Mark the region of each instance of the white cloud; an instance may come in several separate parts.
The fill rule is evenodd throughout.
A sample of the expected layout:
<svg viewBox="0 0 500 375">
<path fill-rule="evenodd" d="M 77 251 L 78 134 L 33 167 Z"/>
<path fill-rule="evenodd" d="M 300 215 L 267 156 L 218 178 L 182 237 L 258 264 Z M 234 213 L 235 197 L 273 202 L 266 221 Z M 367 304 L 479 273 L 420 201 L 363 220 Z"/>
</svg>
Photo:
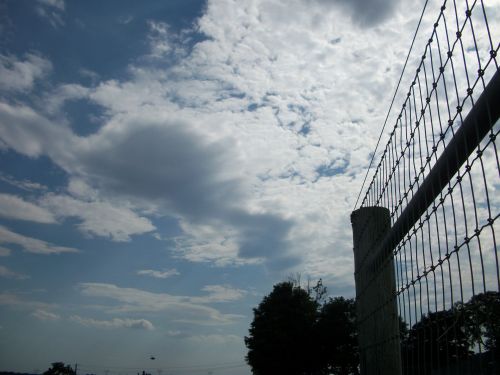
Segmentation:
<svg viewBox="0 0 500 375">
<path fill-rule="evenodd" d="M 22 180 L 19 180 L 9 175 L 0 172 L 0 180 L 5 182 L 19 189 L 26 191 L 40 191 L 47 190 L 47 187 L 39 183 L 31 181 L 26 179 Z"/>
<path fill-rule="evenodd" d="M 128 79 L 103 81 L 92 87 L 61 87 L 60 102 L 82 97 L 105 108 L 107 116 L 98 132 L 86 137 L 77 137 L 62 121 L 57 124 L 24 105 L 0 104 L 0 136 L 5 146 L 29 156 L 47 155 L 74 179 L 82 182 L 68 188 L 77 201 L 104 202 L 111 196 L 114 207 L 132 210 L 147 203 L 157 212 L 177 218 L 183 231 L 175 240 L 175 255 L 190 261 L 207 262 L 221 266 L 265 263 L 280 271 L 294 267 L 307 274 L 328 278 L 337 285 L 353 285 L 353 258 L 349 216 L 400 72 L 422 5 L 408 0 L 398 5 L 393 1 L 368 3 L 361 0 L 331 6 L 322 0 L 258 1 L 210 0 L 195 29 L 206 36 L 173 64 L 168 56 L 160 69 L 139 62 L 130 67 Z M 150 23 L 151 48 L 159 60 L 188 40 L 172 38 L 166 24 Z M 425 17 L 404 83 L 411 74 L 434 21 L 434 16 Z M 126 234 L 109 227 L 101 233 L 114 238 L 127 238 Z M 371 29 L 355 26 L 344 10 L 353 17 L 359 13 L 359 24 L 374 22 Z M 99 228 L 90 224 L 85 230 L 95 235 Z M 430 4 L 428 14 L 435 15 L 436 5 Z M 391 14 L 390 22 L 384 22 L 383 14 Z"/>
<path fill-rule="evenodd" d="M 99 199 L 99 192 L 91 187 L 83 180 L 79 178 L 71 178 L 68 184 L 67 189 L 68 193 L 77 199 L 84 201 L 95 201 Z"/>
<path fill-rule="evenodd" d="M 26 201 L 21 198 L 14 195 L 0 193 L 0 216 L 11 219 L 22 220 L 44 223 L 57 223 L 54 217 L 49 211 L 34 204 Z"/>
<path fill-rule="evenodd" d="M 37 0 L 38 2 L 38 3 L 51 7 L 61 10 L 64 10 L 65 8 L 65 1 L 63 0 Z"/>
<path fill-rule="evenodd" d="M 234 344 L 241 344 L 243 341 L 243 337 L 231 334 L 221 334 L 217 333 L 211 334 L 193 334 L 185 332 L 179 331 L 174 331 L 170 330 L 172 331 L 167 331 L 166 336 L 171 338 L 178 339 L 187 340 L 197 344 L 215 345 Z"/>
<path fill-rule="evenodd" d="M 224 302 L 234 301 L 242 299 L 246 295 L 246 291 L 239 289 L 226 285 L 208 285 L 203 287 L 201 291 L 208 292 L 208 296 L 198 297 L 193 297 L 192 300 L 201 303 Z"/>
<path fill-rule="evenodd" d="M 180 225 L 183 231 L 183 235 L 174 239 L 175 245 L 175 252 L 174 256 L 193 262 L 206 262 L 211 263 L 218 267 L 247 265 L 263 263 L 264 258 L 241 258 L 238 254 L 239 249 L 237 241 L 237 234 L 235 230 L 222 225 L 216 226 L 204 224 L 195 225 L 184 220 L 180 220 Z"/>
<path fill-rule="evenodd" d="M 36 0 L 40 4 L 34 8 L 40 17 L 47 19 L 52 26 L 52 27 L 57 28 L 64 25 L 64 21 L 62 15 L 65 9 L 65 0 Z"/>
<path fill-rule="evenodd" d="M 243 341 L 243 337 L 231 334 L 190 334 L 185 332 L 177 331 L 169 331 L 165 334 L 171 338 L 187 340 L 198 344 L 219 345 L 233 343 L 241 344 Z"/>
<path fill-rule="evenodd" d="M 51 113 L 56 112 L 62 109 L 63 104 L 68 101 L 73 101 L 81 99 L 85 99 L 90 93 L 90 89 L 82 86 L 78 84 L 62 84 L 53 92 L 45 99 L 46 103 L 46 108 L 44 109 Z M 91 79 L 96 79 L 95 77 Z"/>
<path fill-rule="evenodd" d="M 58 320 L 60 319 L 60 315 L 41 309 L 36 309 L 31 315 L 40 320 L 47 321 L 53 321 Z"/>
<path fill-rule="evenodd" d="M 93 82 L 97 81 L 99 78 L 99 74 L 92 70 L 84 68 L 81 68 L 79 71 L 80 75 L 84 77 L 88 78 Z"/>
<path fill-rule="evenodd" d="M 149 21 L 148 24 L 150 31 L 149 38 L 150 42 L 151 54 L 154 57 L 160 57 L 167 54 L 172 51 L 172 46 L 170 41 L 169 28 L 168 24 L 161 22 L 153 21 Z"/>
<path fill-rule="evenodd" d="M 16 279 L 21 280 L 29 278 L 29 276 L 12 271 L 7 268 L 7 267 L 0 265 L 0 277 L 8 278 L 12 279 Z"/>
<path fill-rule="evenodd" d="M 109 329 L 122 328 L 128 328 L 144 330 L 154 330 L 155 328 L 153 324 L 149 320 L 143 319 L 126 319 L 116 318 L 109 320 L 98 320 L 90 318 L 85 318 L 75 315 L 70 317 L 70 320 L 85 326 L 92 327 Z"/>
<path fill-rule="evenodd" d="M 180 275 L 180 273 L 174 268 L 175 269 L 170 269 L 161 271 L 157 270 L 138 270 L 137 273 L 138 275 L 149 276 L 155 278 L 165 279 L 174 276 Z"/>
<path fill-rule="evenodd" d="M 35 54 L 30 53 L 25 55 L 25 60 L 21 61 L 14 57 L 0 54 L 0 90 L 9 91 L 29 91 L 33 88 L 35 81 L 44 77 L 52 70 L 52 65 L 49 60 Z"/>
<path fill-rule="evenodd" d="M 351 14 L 352 21 L 364 27 L 374 26 L 385 20 L 390 19 L 400 2 L 397 0 L 339 0 L 335 1 L 325 0 L 305 0 L 311 3 L 317 3 L 322 6 L 326 10 L 333 6 L 341 6 L 343 10 L 347 10 Z"/>
<path fill-rule="evenodd" d="M 76 138 L 66 126 L 60 123 L 56 124 L 42 116 L 31 108 L 23 105 L 12 105 L 0 102 L 0 139 L 11 149 L 21 154 L 31 157 L 36 157 L 43 154 L 49 156 L 58 161 L 59 165 L 64 165 L 73 159 L 72 152 Z"/>
<path fill-rule="evenodd" d="M 53 123 L 26 106 L 14 106 L 4 103 L 0 103 L 0 138 L 17 152 L 34 157 L 44 154 L 48 154 L 64 168 L 69 171 L 74 171 L 78 150 L 84 156 L 88 147 L 87 142 L 83 142 L 70 131 L 65 125 Z M 116 241 L 128 241 L 131 235 L 141 234 L 153 231 L 155 228 L 149 219 L 139 216 L 129 208 L 99 200 L 83 201 L 69 196 L 48 194 L 40 202 L 55 215 L 62 218 L 69 217 L 79 217 L 82 221 L 78 226 L 81 231 L 90 235 L 104 236 Z M 69 187 L 70 191 L 81 195 L 85 186 L 76 179 L 72 179 Z M 19 205 L 21 201 L 11 202 Z M 72 144 L 74 149 L 68 148 Z M 49 216 L 44 219 L 49 220 Z"/>
<path fill-rule="evenodd" d="M 179 31 L 175 31 L 170 26 L 170 25 L 164 22 L 156 20 L 149 20 L 147 23 L 149 28 L 148 39 L 150 48 L 150 52 L 147 58 L 159 61 L 163 58 L 168 58 L 176 60 L 186 57 L 188 53 L 187 43 L 192 36 L 194 29 L 184 29 Z"/>
<path fill-rule="evenodd" d="M 41 204 L 60 218 L 75 217 L 82 221 L 76 226 L 84 233 L 93 236 L 109 237 L 112 241 L 130 241 L 130 236 L 147 233 L 156 229 L 149 219 L 139 216 L 133 211 L 125 207 L 118 207 L 108 202 L 96 200 L 94 201 L 83 201 L 67 195 L 60 195 L 48 194 L 41 199 Z"/>
<path fill-rule="evenodd" d="M 207 35 L 207 39 L 195 45 L 191 54 L 172 68 L 162 72 L 137 68 L 129 82 L 108 81 L 98 86 L 90 98 L 117 114 L 94 139 L 92 155 L 99 155 L 100 142 L 108 146 L 114 132 L 121 137 L 131 128 L 141 160 L 175 160 L 165 169 L 176 171 L 176 165 L 197 178 L 195 183 L 188 178 L 159 179 L 155 169 L 133 180 L 150 181 L 146 186 L 190 186 L 178 192 L 162 189 L 162 195 L 179 217 L 184 234 L 176 239 L 176 255 L 188 260 L 210 262 L 220 266 L 258 263 L 266 260 L 274 268 L 305 267 L 308 273 L 321 275 L 335 267 L 339 278 L 352 280 L 352 259 L 348 219 L 352 203 L 351 191 L 360 184 L 353 176 L 360 174 L 372 147 L 364 142 L 371 131 L 375 139 L 376 129 L 359 126 L 359 118 L 369 123 L 382 119 L 383 108 L 378 113 L 361 103 L 378 102 L 388 96 L 387 78 L 380 75 L 382 62 L 390 64 L 400 44 L 388 44 L 381 38 L 367 46 L 367 31 L 353 30 L 349 21 L 338 17 L 338 8 L 324 13 L 324 7 L 315 7 L 308 13 L 309 5 L 299 1 L 288 4 L 278 2 L 249 4 L 225 1 L 209 2 L 205 13 L 199 21 L 199 30 Z M 192 160 L 205 159 L 204 170 L 197 169 L 179 149 L 170 154 L 154 152 L 154 142 L 140 140 L 152 137 L 166 144 L 174 138 L 176 144 L 185 143 L 185 136 L 192 140 L 184 149 L 197 150 L 210 139 L 222 157 L 210 160 L 211 149 L 204 148 Z M 148 192 L 116 174 L 117 164 L 111 165 L 98 174 L 110 183 L 110 175 L 115 175 L 112 187 L 127 186 L 125 193 L 152 198 L 157 196 L 151 188 Z M 360 59 L 380 54 L 381 49 L 386 54 L 379 60 L 374 59 L 362 76 L 334 69 L 336 64 L 355 69 Z M 171 117 L 183 117 L 182 128 L 190 131 L 186 134 L 177 132 L 174 121 L 160 121 L 165 117 Z M 158 36 L 169 42 L 167 25 L 151 24 Z M 329 41 L 334 39 L 350 41 L 352 50 L 336 49 Z M 336 176 L 321 176 L 317 169 L 323 166 L 340 169 Z M 219 183 L 202 187 L 198 194 L 191 186 L 218 178 Z M 120 153 L 122 140 L 118 139 L 105 155 Z M 384 35 L 397 40 L 400 36 L 383 29 L 368 32 Z M 86 164 L 87 172 L 96 175 L 96 162 Z M 344 199 L 329 199 L 335 190 Z M 159 119 L 152 130 L 150 117 Z M 331 257 L 333 242 L 337 248 L 335 257 Z M 232 192 L 231 196 L 220 194 L 221 189 Z M 195 213 L 187 202 L 200 209 Z M 233 211 L 232 204 L 239 207 L 239 212 Z M 304 256 L 304 247 L 308 247 L 308 256 Z M 339 258 L 345 266 L 338 268 Z"/>
<path fill-rule="evenodd" d="M 11 250 L 7 248 L 3 247 L 0 246 L 0 256 L 3 257 L 9 256 L 11 254 Z"/>
<path fill-rule="evenodd" d="M 31 310 L 42 310 L 47 311 L 57 306 L 53 304 L 47 303 L 39 301 L 31 300 L 24 299 L 19 297 L 19 295 L 11 293 L 5 293 L 0 293 L 0 305 L 9 306 L 13 308 Z"/>
<path fill-rule="evenodd" d="M 204 305 L 207 303 L 221 301 L 215 297 L 209 298 L 185 296 L 179 296 L 162 293 L 155 293 L 133 288 L 122 288 L 112 284 L 98 283 L 82 283 L 78 285 L 81 292 L 84 296 L 105 298 L 117 301 L 118 305 L 109 309 L 110 313 L 152 312 L 167 311 L 171 319 L 176 322 L 204 325 L 223 325 L 233 323 L 242 316 L 233 314 L 225 314 L 214 308 Z"/>
<path fill-rule="evenodd" d="M 128 16 L 122 16 L 118 17 L 118 23 L 125 25 L 126 25 L 133 21 L 134 19 L 135 18 L 131 15 L 126 15 Z"/>
<path fill-rule="evenodd" d="M 278 270 L 303 266 L 305 261 L 314 266 L 314 272 L 330 272 L 331 263 L 316 261 L 331 249 L 334 238 L 330 228 L 339 222 L 337 233 L 350 233 L 348 221 L 340 218 L 349 216 L 349 198 L 333 200 L 328 185 L 341 188 L 344 195 L 358 183 L 352 175 L 360 172 L 371 149 L 364 140 L 372 128 L 364 129 L 352 122 L 354 116 L 375 122 L 382 117 L 359 103 L 379 102 L 387 88 L 387 79 L 380 79 L 376 90 L 372 90 L 374 83 L 343 74 L 334 68 L 334 60 L 347 67 L 352 66 L 364 55 L 368 56 L 393 45 L 370 37 L 375 45 L 366 46 L 367 35 L 350 29 L 349 21 L 316 8 L 311 15 L 304 2 L 248 4 L 225 1 L 209 2 L 205 13 L 199 22 L 199 31 L 209 37 L 194 46 L 192 53 L 172 67 L 161 71 L 138 66 L 132 67 L 130 80 L 102 82 L 88 93 L 89 99 L 104 107 L 110 116 L 97 133 L 83 139 L 63 133 L 51 141 L 65 147 L 47 148 L 41 143 L 39 147 L 67 171 L 109 195 L 157 203 L 159 212 L 167 212 L 179 219 L 184 233 L 176 239 L 176 255 L 191 261 L 210 262 L 220 266 L 267 263 Z M 347 174 L 319 179 L 318 168 L 325 165 L 342 165 Z M 335 49 L 329 41 L 341 37 L 351 41 L 353 53 Z M 169 42 L 167 25 L 150 24 L 157 36 Z M 13 136 L 6 143 L 13 148 L 36 154 Z M 373 62 L 365 76 L 379 77 L 380 66 Z M 319 233 L 328 235 L 321 241 L 315 238 Z M 338 251 L 350 252 L 350 245 Z M 71 147 L 71 158 L 64 150 Z M 387 30 L 376 30 L 378 36 Z M 326 208 L 328 213 L 316 213 Z M 48 121 L 40 121 L 50 128 Z"/>
<path fill-rule="evenodd" d="M 0 243 L 7 244 L 11 244 L 19 246 L 25 251 L 27 252 L 39 254 L 51 254 L 68 253 L 79 252 L 75 248 L 59 246 L 37 239 L 19 234 L 14 232 L 3 226 L 0 226 Z"/>
</svg>

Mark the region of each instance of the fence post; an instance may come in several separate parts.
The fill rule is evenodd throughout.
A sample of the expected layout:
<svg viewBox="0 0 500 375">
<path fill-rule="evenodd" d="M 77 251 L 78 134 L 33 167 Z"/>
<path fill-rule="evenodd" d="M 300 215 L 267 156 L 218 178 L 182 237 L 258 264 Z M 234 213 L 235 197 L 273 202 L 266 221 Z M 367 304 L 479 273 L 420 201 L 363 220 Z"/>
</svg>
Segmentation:
<svg viewBox="0 0 500 375">
<path fill-rule="evenodd" d="M 361 375 L 401 375 L 401 360 L 399 334 L 399 320 L 395 295 L 395 279 L 394 262 L 392 258 L 379 270 L 375 270 L 370 266 L 378 246 L 390 229 L 390 212 L 384 207 L 365 207 L 354 211 L 351 215 L 351 221 L 353 229 L 355 269 L 356 299 L 358 324 L 358 338 L 360 353 Z"/>
</svg>

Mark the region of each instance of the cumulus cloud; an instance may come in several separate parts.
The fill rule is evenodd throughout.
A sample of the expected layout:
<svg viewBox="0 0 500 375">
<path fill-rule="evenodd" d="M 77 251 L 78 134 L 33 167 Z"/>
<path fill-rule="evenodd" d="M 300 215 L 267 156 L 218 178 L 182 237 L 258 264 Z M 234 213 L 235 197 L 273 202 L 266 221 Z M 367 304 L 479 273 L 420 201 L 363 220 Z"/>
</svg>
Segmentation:
<svg viewBox="0 0 500 375">
<path fill-rule="evenodd" d="M 58 217 L 63 218 L 72 217 L 80 219 L 81 223 L 77 224 L 78 229 L 84 233 L 91 236 L 96 236 L 107 237 L 114 241 L 130 241 L 130 236 L 147 233 L 156 229 L 149 219 L 139 216 L 130 209 L 123 207 L 117 207 L 108 202 L 102 201 L 83 201 L 67 195 L 60 195 L 48 194 L 41 199 L 41 204 L 52 212 Z"/>
<path fill-rule="evenodd" d="M 171 206 L 181 212 L 194 217 L 216 214 L 220 211 L 217 206 L 225 207 L 225 199 L 238 199 L 239 191 L 237 182 L 225 179 L 218 171 L 223 169 L 227 159 L 228 140 L 210 144 L 189 131 L 186 123 L 168 121 L 150 121 L 146 118 L 128 118 L 119 126 L 108 126 L 97 134 L 90 137 L 89 142 L 82 144 L 79 153 L 82 172 L 87 174 L 91 178 L 96 178 L 97 182 L 108 189 L 124 194 L 156 200 L 165 198 Z"/>
<path fill-rule="evenodd" d="M 40 320 L 45 321 L 53 321 L 58 320 L 60 319 L 60 315 L 41 309 L 36 309 L 31 315 Z"/>
<path fill-rule="evenodd" d="M 37 254 L 50 254 L 69 253 L 78 252 L 78 250 L 74 248 L 54 245 L 48 242 L 37 239 L 19 234 L 10 230 L 4 226 L 0 226 L 0 243 L 5 244 L 10 244 L 20 246 L 24 251 Z"/>
<path fill-rule="evenodd" d="M 234 169 L 223 167 L 238 158 L 231 155 L 231 138 L 208 141 L 185 123 L 168 119 L 167 113 L 156 113 L 150 110 L 151 115 L 129 116 L 112 121 L 99 132 L 86 139 L 77 138 L 65 125 L 53 123 L 28 107 L 0 103 L 0 130 L 3 141 L 12 149 L 29 156 L 47 154 L 70 174 L 77 172 L 92 183 L 96 183 L 108 191 L 145 200 L 156 200 L 162 205 L 172 209 L 174 214 L 193 222 L 199 221 L 225 224 L 230 227 L 235 227 L 239 233 L 235 240 L 239 245 L 239 255 L 245 258 L 254 258 L 259 255 L 256 251 L 265 251 L 270 258 L 279 252 L 283 258 L 287 232 L 292 222 L 273 214 L 248 212 L 236 205 L 243 199 L 241 181 L 225 172 Z M 103 226 L 90 226 L 87 219 L 80 228 L 95 234 Z M 138 232 L 154 229 L 142 219 Z M 111 238 L 122 240 L 127 238 L 125 234 L 116 234 L 110 230 Z M 75 208 L 78 202 L 72 201 L 63 207 Z M 93 97 L 99 98 L 99 92 L 106 88 L 102 86 Z M 266 240 L 255 244 L 261 235 Z M 76 209 L 79 213 L 88 211 Z M 66 214 L 58 209 L 60 215 Z"/>
<path fill-rule="evenodd" d="M 11 105 L 0 101 L 0 135 L 3 143 L 13 150 L 21 154 L 31 157 L 37 157 L 43 154 L 58 160 L 61 163 L 65 163 L 73 158 L 71 148 L 74 146 L 75 138 L 70 129 L 61 124 L 56 124 L 38 113 L 30 107 L 23 105 Z"/>
<path fill-rule="evenodd" d="M 116 318 L 109 320 L 98 320 L 90 318 L 84 318 L 77 315 L 70 316 L 71 321 L 78 323 L 85 326 L 92 327 L 109 329 L 122 328 L 128 328 L 144 330 L 154 330 L 155 328 L 153 324 L 149 320 L 143 319 L 126 319 Z"/>
<path fill-rule="evenodd" d="M 85 139 L 76 136 L 65 125 L 53 123 L 28 107 L 0 103 L 0 133 L 3 141 L 16 151 L 29 156 L 48 154 L 64 169 L 72 174 L 77 174 L 111 193 L 154 202 L 191 222 L 209 222 L 235 228 L 238 233 L 234 240 L 239 246 L 239 255 L 245 258 L 256 258 L 264 251 L 269 259 L 278 254 L 280 258 L 285 257 L 286 235 L 293 222 L 277 215 L 268 213 L 251 213 L 237 206 L 244 198 L 241 180 L 231 172 L 238 155 L 233 155 L 232 138 L 207 140 L 190 125 L 182 121 L 172 121 L 166 112 L 142 111 L 139 116 L 133 114 L 112 120 L 100 132 Z M 50 197 L 44 200 L 60 216 L 90 215 L 103 206 L 96 203 L 86 204 L 93 210 L 81 210 L 83 203 L 63 197 Z M 154 229 L 147 219 L 137 218 L 129 211 L 127 215 L 131 233 L 143 233 Z M 109 226 L 93 225 L 90 219 L 86 217 L 79 228 L 90 233 L 104 235 Z M 118 233 L 111 228 L 107 233 L 112 239 L 123 240 L 128 238 L 127 233 Z"/>
<path fill-rule="evenodd" d="M 140 63 L 130 66 L 128 79 L 103 81 L 91 87 L 61 87 L 59 104 L 82 97 L 104 108 L 107 116 L 98 131 L 88 136 L 78 137 L 61 122 L 49 121 L 45 115 L 23 105 L 0 104 L 0 136 L 5 146 L 29 156 L 47 155 L 71 176 L 100 192 L 103 201 L 112 196 L 115 207 L 139 207 L 146 202 L 158 212 L 178 219 L 183 233 L 175 238 L 175 255 L 189 261 L 208 262 L 221 266 L 265 263 L 277 270 L 296 267 L 314 276 L 328 276 L 339 285 L 352 285 L 352 251 L 349 215 L 384 118 L 388 104 L 421 9 L 419 2 L 406 1 L 399 7 L 393 2 L 336 1 L 329 5 L 320 0 L 262 1 L 226 1 L 209 1 L 195 29 L 204 36 L 174 64 L 167 57 L 162 70 Z M 150 23 L 150 34 L 164 51 L 170 51 L 185 41 L 171 39 L 167 25 Z M 373 29 L 354 27 L 349 15 L 358 12 L 359 24 L 378 23 Z M 383 22 L 382 12 L 393 15 L 394 22 Z M 350 48 L 341 48 L 347 40 Z M 86 200 L 75 194 L 74 199 Z"/>
<path fill-rule="evenodd" d="M 62 84 L 55 89 L 45 100 L 46 109 L 49 113 L 53 113 L 61 110 L 64 103 L 68 101 L 73 101 L 81 99 L 85 99 L 89 94 L 91 90 L 89 88 L 82 86 L 78 84 Z M 95 77 L 91 79 L 97 79 Z"/>
<path fill-rule="evenodd" d="M 21 280 L 29 278 L 29 276 L 15 272 L 11 270 L 4 266 L 0 265 L 0 277 L 2 277 L 12 279 L 16 279 Z"/>
<path fill-rule="evenodd" d="M 0 90 L 5 91 L 11 91 L 18 92 L 29 91 L 33 88 L 35 81 L 44 77 L 51 71 L 52 65 L 50 61 L 43 57 L 32 53 L 25 54 L 25 60 L 20 60 L 12 56 L 8 56 L 0 54 Z"/>
<path fill-rule="evenodd" d="M 175 250 L 173 256 L 193 262 L 202 262 L 214 264 L 219 267 L 231 266 L 238 266 L 263 263 L 264 259 L 260 258 L 246 259 L 239 256 L 239 247 L 235 237 L 235 230 L 221 225 L 216 226 L 190 223 L 185 220 L 181 220 L 180 225 L 183 231 L 182 236 L 174 237 Z"/>
<path fill-rule="evenodd" d="M 11 219 L 22 220 L 44 223 L 57 223 L 51 212 L 45 209 L 14 195 L 0 193 L 0 216 Z"/>
<path fill-rule="evenodd" d="M 123 288 L 112 284 L 98 283 L 80 283 L 79 289 L 84 296 L 104 298 L 110 299 L 119 303 L 116 306 L 109 309 L 109 313 L 152 312 L 164 311 L 169 313 L 169 317 L 174 321 L 178 322 L 205 325 L 224 325 L 233 323 L 242 316 L 231 314 L 225 314 L 216 309 L 205 305 L 208 303 L 221 301 L 221 295 L 217 296 L 212 294 L 212 298 L 208 298 L 187 296 L 178 296 L 165 293 L 155 293 L 133 288 Z"/>
<path fill-rule="evenodd" d="M 154 57 L 161 57 L 167 54 L 172 51 L 172 45 L 170 41 L 169 28 L 168 24 L 161 22 L 151 20 L 147 23 L 150 29 L 149 39 L 150 41 L 151 55 Z"/>
<path fill-rule="evenodd" d="M 353 22 L 365 27 L 373 26 L 387 19 L 391 18 L 396 8 L 400 2 L 397 0 L 309 0 L 309 1 L 318 3 L 325 7 L 336 6 L 341 6 L 343 10 L 349 12 Z"/>
<path fill-rule="evenodd" d="M 175 269 L 162 270 L 164 271 L 147 269 L 143 270 L 138 270 L 137 273 L 138 275 L 149 276 L 155 278 L 165 279 L 171 277 L 176 276 L 181 274 L 174 268 Z"/>
<path fill-rule="evenodd" d="M 109 127 L 93 137 L 93 142 L 80 154 L 81 170 L 96 181 L 107 190 L 138 198 L 158 201 L 191 223 L 210 223 L 214 226 L 218 223 L 236 230 L 234 241 L 239 245 L 239 255 L 245 258 L 256 258 L 264 253 L 270 258 L 279 254 L 285 255 L 286 237 L 293 221 L 270 213 L 251 213 L 237 206 L 244 198 L 242 182 L 226 172 L 232 170 L 231 161 L 235 159 L 231 154 L 232 147 L 230 139 L 224 139 L 214 142 L 208 142 L 189 129 L 189 125 L 181 122 L 163 121 L 148 122 L 143 118 L 129 120 L 127 131 L 123 133 L 123 123 L 119 128 Z"/>
</svg>

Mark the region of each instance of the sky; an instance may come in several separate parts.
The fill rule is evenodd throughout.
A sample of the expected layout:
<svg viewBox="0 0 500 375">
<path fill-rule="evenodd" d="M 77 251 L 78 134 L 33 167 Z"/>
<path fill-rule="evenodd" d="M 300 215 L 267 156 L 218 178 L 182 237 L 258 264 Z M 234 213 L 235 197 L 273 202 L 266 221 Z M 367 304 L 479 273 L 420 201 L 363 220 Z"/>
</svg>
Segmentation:
<svg viewBox="0 0 500 375">
<path fill-rule="evenodd" d="M 252 310 L 276 283 L 299 273 L 303 282 L 322 278 L 331 295 L 354 296 L 351 215 L 398 81 L 424 2 L 411 0 L 168 0 L 129 1 L 1 0 L 0 9 L 0 370 L 43 372 L 54 361 L 78 363 L 79 373 L 134 374 L 143 369 L 165 374 L 250 374 L 243 340 L 252 319 Z M 401 86 L 408 86 L 442 2 L 430 0 Z M 500 19 L 500 1 L 485 1 L 491 19 Z"/>
</svg>

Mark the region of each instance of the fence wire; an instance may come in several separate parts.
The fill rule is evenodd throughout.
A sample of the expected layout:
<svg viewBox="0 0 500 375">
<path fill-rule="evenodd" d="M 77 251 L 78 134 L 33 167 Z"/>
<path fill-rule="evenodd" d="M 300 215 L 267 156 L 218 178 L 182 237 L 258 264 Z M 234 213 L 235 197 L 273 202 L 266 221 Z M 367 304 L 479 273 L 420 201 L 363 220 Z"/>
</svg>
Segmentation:
<svg viewBox="0 0 500 375">
<path fill-rule="evenodd" d="M 400 335 L 392 338 L 400 341 L 403 374 L 483 374 L 500 373 L 500 280 L 497 244 L 500 209 L 500 168 L 497 140 L 500 124 L 494 112 L 498 113 L 499 99 L 494 107 L 487 107 L 485 116 L 490 119 L 492 126 L 456 172 L 446 168 L 439 171 L 440 179 L 446 181 L 443 190 L 435 192 L 433 201 L 425 201 L 424 210 L 390 248 L 391 257 L 363 259 L 357 272 L 365 272 L 366 267 L 394 267 L 396 288 L 392 301 L 380 301 L 375 311 L 396 300 L 400 321 Z M 361 207 L 383 206 L 389 210 L 393 228 L 403 220 L 413 198 L 420 199 L 419 190 L 445 151 L 491 81 L 498 80 L 498 56 L 500 34 L 497 27 L 499 14 L 494 14 L 486 1 L 444 0 L 401 108 L 362 201 Z M 365 324 L 374 310 L 359 318 L 359 324 Z M 360 290 L 356 298 L 363 298 L 366 290 Z M 372 342 L 371 347 L 382 343 Z"/>
</svg>

